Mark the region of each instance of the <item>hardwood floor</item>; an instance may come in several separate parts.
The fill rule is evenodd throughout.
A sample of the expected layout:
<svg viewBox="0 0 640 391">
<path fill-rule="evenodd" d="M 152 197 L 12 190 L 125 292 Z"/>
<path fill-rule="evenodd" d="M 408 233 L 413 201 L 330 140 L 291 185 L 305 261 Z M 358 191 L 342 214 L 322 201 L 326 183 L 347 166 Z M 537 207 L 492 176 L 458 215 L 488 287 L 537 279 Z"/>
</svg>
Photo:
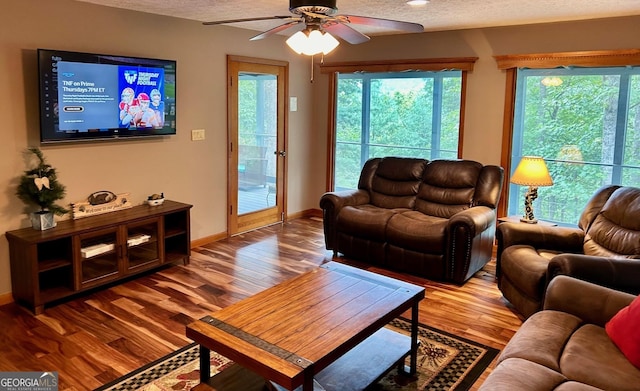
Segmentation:
<svg viewBox="0 0 640 391">
<path fill-rule="evenodd" d="M 14 303 L 0 307 L 0 371 L 59 371 L 60 390 L 92 390 L 191 342 L 185 335 L 185 325 L 205 315 L 331 260 L 332 253 L 325 250 L 321 218 L 300 218 L 193 249 L 190 266 L 174 265 L 160 271 L 76 298 L 48 308 L 38 317 Z M 494 278 L 495 265 L 493 261 L 462 286 L 440 283 L 372 267 L 342 258 L 336 258 L 341 262 L 368 269 L 426 287 L 426 297 L 420 304 L 420 322 L 502 350 L 522 321 L 509 309 L 497 288 Z M 475 390 L 489 373 L 489 368 L 474 386 Z"/>
</svg>

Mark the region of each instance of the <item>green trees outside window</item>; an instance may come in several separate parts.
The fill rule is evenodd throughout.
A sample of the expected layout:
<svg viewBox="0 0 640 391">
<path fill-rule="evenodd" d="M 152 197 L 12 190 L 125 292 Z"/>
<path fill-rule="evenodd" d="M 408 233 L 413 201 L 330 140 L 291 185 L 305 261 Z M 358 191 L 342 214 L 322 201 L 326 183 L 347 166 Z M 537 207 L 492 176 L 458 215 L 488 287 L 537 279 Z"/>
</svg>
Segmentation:
<svg viewBox="0 0 640 391">
<path fill-rule="evenodd" d="M 362 166 L 369 158 L 389 156 L 416 157 L 429 159 L 444 158 L 457 158 L 459 137 L 462 76 L 462 71 L 446 71 L 440 72 L 360 73 L 339 74 L 338 78 L 337 96 L 334 181 L 336 190 L 356 188 Z"/>
<path fill-rule="evenodd" d="M 239 156 L 239 160 L 243 161 L 249 158 L 257 158 L 266 159 L 272 157 L 272 153 L 277 150 L 277 106 L 278 102 L 277 95 L 277 76 L 268 74 L 240 73 L 238 83 L 239 104 L 238 111 L 238 143 L 240 154 L 249 151 L 248 156 Z M 266 175 L 272 179 L 276 177 L 276 169 L 275 164 L 267 164 L 266 169 Z"/>
<path fill-rule="evenodd" d="M 537 218 L 569 225 L 577 224 L 579 216 L 588 200 L 600 186 L 611 184 L 640 187 L 640 67 L 600 68 L 518 69 L 517 78 L 511 166 L 514 170 L 522 156 L 532 155 L 544 157 L 554 182 L 554 186 L 539 188 L 535 209 Z M 508 207 L 509 215 L 522 214 L 525 187 L 511 185 Z"/>
</svg>

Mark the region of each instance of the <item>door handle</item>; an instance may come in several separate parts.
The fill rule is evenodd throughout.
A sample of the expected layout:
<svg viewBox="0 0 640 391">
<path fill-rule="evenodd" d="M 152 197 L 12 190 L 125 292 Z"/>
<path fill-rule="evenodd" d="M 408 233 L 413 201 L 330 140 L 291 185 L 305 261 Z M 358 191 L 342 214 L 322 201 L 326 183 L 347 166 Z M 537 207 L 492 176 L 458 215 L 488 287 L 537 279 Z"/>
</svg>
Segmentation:
<svg viewBox="0 0 640 391">
<path fill-rule="evenodd" d="M 286 157 L 286 151 L 280 150 L 282 151 L 274 151 L 274 155 L 278 155 L 282 157 Z"/>
</svg>

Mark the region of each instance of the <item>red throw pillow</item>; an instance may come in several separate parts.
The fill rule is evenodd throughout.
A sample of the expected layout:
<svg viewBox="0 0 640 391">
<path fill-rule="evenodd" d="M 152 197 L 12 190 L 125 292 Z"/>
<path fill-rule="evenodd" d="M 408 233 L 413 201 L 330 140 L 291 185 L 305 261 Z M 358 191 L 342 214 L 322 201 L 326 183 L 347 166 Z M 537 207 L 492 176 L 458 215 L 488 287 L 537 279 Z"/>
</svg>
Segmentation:
<svg viewBox="0 0 640 391">
<path fill-rule="evenodd" d="M 637 296 L 629 306 L 623 308 L 605 325 L 605 329 L 608 335 L 615 344 L 622 352 L 629 361 L 636 367 L 640 369 L 640 296 Z"/>
</svg>

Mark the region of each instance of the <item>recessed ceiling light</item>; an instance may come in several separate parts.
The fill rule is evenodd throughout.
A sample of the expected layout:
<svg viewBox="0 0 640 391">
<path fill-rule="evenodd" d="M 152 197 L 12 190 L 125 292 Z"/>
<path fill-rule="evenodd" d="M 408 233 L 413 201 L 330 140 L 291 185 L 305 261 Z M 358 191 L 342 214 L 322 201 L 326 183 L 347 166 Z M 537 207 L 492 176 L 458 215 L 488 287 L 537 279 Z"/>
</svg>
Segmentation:
<svg viewBox="0 0 640 391">
<path fill-rule="evenodd" d="M 413 6 L 425 5 L 425 4 L 429 3 L 429 0 L 408 0 L 406 3 Z"/>
</svg>

